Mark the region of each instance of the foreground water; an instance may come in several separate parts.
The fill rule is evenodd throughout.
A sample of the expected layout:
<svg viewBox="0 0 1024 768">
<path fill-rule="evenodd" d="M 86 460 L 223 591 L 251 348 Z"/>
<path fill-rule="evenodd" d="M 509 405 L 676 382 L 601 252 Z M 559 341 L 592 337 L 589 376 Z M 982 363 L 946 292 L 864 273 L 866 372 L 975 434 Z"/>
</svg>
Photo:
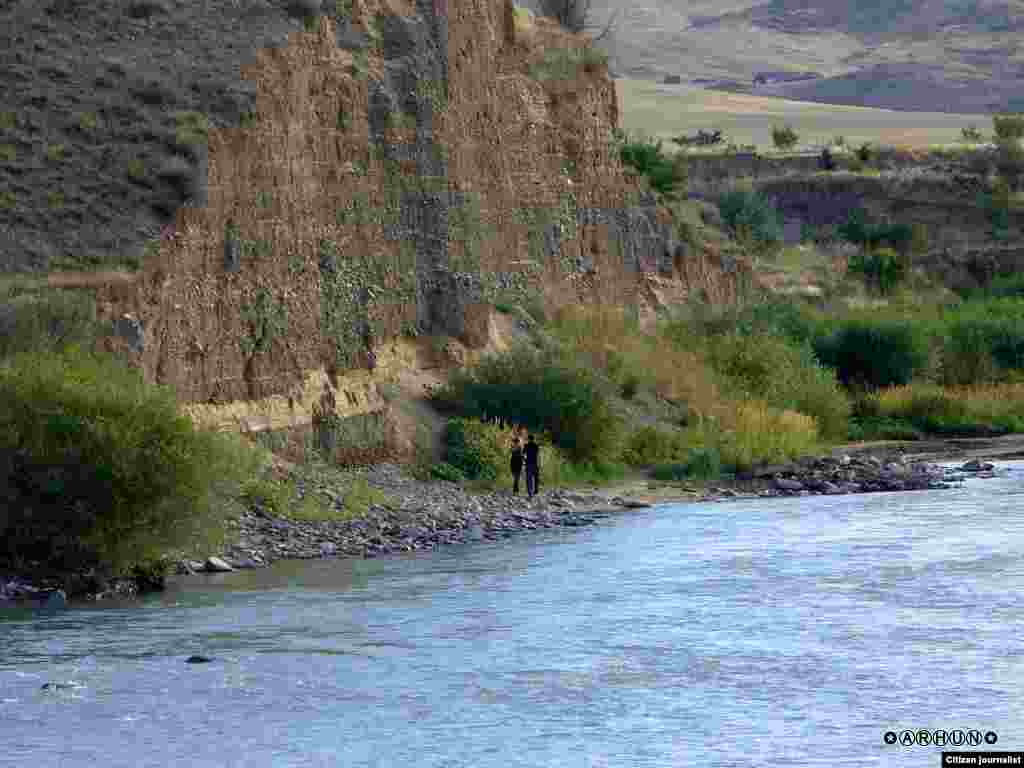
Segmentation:
<svg viewBox="0 0 1024 768">
<path fill-rule="evenodd" d="M 0 766 L 50 767 L 241 766 L 747 766 L 775 761 L 787 765 L 939 765 L 940 747 L 886 746 L 886 730 L 974 728 L 999 734 L 999 749 L 1024 749 L 1024 566 L 1024 463 L 1009 463 L 999 479 L 970 481 L 957 490 L 679 505 L 627 514 L 594 527 L 378 560 L 281 563 L 268 570 L 178 579 L 167 592 L 135 605 L 80 608 L 57 614 L 0 614 Z M 211 665 L 184 664 L 193 652 L 217 657 Z M 67 689 L 40 691 L 43 682 L 69 683 Z"/>
</svg>

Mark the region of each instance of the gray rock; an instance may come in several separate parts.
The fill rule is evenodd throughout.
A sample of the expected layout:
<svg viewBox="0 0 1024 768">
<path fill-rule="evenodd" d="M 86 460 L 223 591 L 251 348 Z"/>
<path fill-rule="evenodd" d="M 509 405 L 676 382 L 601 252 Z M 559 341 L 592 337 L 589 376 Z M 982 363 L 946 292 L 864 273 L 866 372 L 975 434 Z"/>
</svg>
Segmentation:
<svg viewBox="0 0 1024 768">
<path fill-rule="evenodd" d="M 250 557 L 244 557 L 242 558 L 232 558 L 229 565 L 235 569 L 253 569 L 262 567 L 262 563 Z"/>
<path fill-rule="evenodd" d="M 653 506 L 649 503 L 636 500 L 623 500 L 622 506 L 628 509 L 637 509 L 648 508 Z"/>
<path fill-rule="evenodd" d="M 56 683 L 46 682 L 40 688 L 40 690 L 47 690 L 54 691 L 74 689 L 80 686 L 70 683 Z"/>
<path fill-rule="evenodd" d="M 681 84 L 682 80 L 681 76 L 677 75 L 667 75 L 664 79 L 664 84 Z"/>
<path fill-rule="evenodd" d="M 215 556 L 211 556 L 206 559 L 204 566 L 204 570 L 207 572 L 230 572 L 234 570 L 234 568 L 222 559 Z"/>
<path fill-rule="evenodd" d="M 185 660 L 185 663 L 190 664 L 199 664 L 210 663 L 215 660 L 211 657 L 200 655 L 196 655 L 192 655 Z"/>
<path fill-rule="evenodd" d="M 777 478 L 773 481 L 776 487 L 781 490 L 793 492 L 798 492 L 804 490 L 804 484 L 797 480 L 784 478 Z"/>
<path fill-rule="evenodd" d="M 975 473 L 980 472 L 987 472 L 994 469 L 994 465 L 990 463 L 986 463 L 982 462 L 977 459 L 973 459 L 964 463 L 960 468 L 962 471 Z"/>
<path fill-rule="evenodd" d="M 820 488 L 821 492 L 827 494 L 837 494 L 842 492 L 839 486 L 831 482 L 827 481 L 822 481 Z"/>
<path fill-rule="evenodd" d="M 320 544 L 320 555 L 323 557 L 329 557 L 337 554 L 338 549 L 337 545 L 331 542 L 324 542 Z"/>
<path fill-rule="evenodd" d="M 67 595 L 63 590 L 57 589 L 48 593 L 43 601 L 43 608 L 50 610 L 59 610 L 67 607 Z"/>
</svg>

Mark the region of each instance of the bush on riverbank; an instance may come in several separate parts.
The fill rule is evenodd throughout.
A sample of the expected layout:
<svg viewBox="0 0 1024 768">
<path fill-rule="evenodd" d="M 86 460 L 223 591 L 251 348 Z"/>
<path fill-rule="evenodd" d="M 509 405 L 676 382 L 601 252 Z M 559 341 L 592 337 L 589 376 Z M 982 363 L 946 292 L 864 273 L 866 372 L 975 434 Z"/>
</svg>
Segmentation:
<svg viewBox="0 0 1024 768">
<path fill-rule="evenodd" d="M 58 351 L 73 344 L 87 345 L 94 339 L 98 329 L 94 299 L 82 293 L 69 290 L 32 291 L 17 281 L 9 281 L 0 287 L 0 359 L 26 352 Z"/>
<path fill-rule="evenodd" d="M 725 464 L 738 465 L 793 457 L 818 442 L 820 436 L 845 436 L 848 403 L 833 374 L 817 364 L 807 349 L 785 347 L 781 339 L 760 349 L 757 344 L 740 339 L 723 343 L 723 336 L 706 333 L 701 321 L 678 321 L 661 325 L 654 334 L 641 333 L 636 323 L 623 312 L 597 308 L 571 307 L 558 312 L 552 327 L 566 354 L 613 380 L 628 374 L 637 377 L 640 391 L 652 394 L 681 420 L 674 425 L 646 426 L 636 430 L 622 443 L 621 458 L 634 466 L 685 461 L 692 449 L 716 450 Z M 805 418 L 796 418 L 795 408 L 806 409 Z M 775 433 L 760 433 L 769 421 Z M 771 350 L 777 350 L 783 359 L 774 359 Z"/>
<path fill-rule="evenodd" d="M 951 385 L 963 385 L 1004 380 L 1014 372 L 1024 369 L 1024 298 L 1011 297 L 968 301 L 946 312 L 942 326 L 933 332 L 941 352 L 941 381 Z"/>
<path fill-rule="evenodd" d="M 821 362 L 835 369 L 838 377 L 846 386 L 876 388 L 909 383 L 915 374 L 926 368 L 928 361 L 927 348 L 918 329 L 905 322 L 855 320 L 842 324 L 829 335 L 815 339 L 814 350 Z"/>
<path fill-rule="evenodd" d="M 136 566 L 146 567 L 172 547 L 192 547 L 209 550 L 223 534 L 224 499 L 237 492 L 241 481 L 255 470 L 257 455 L 239 439 L 195 428 L 190 420 L 179 414 L 175 397 L 169 390 L 144 384 L 140 373 L 119 362 L 96 356 L 73 346 L 61 351 L 17 354 L 0 365 L 0 480 L 5 529 L 0 534 L 0 563 L 15 567 L 37 562 L 38 568 L 66 572 L 94 568 L 120 574 Z"/>
<path fill-rule="evenodd" d="M 928 433 L 943 435 L 972 436 L 992 435 L 1024 431 L 1024 384 L 1015 383 L 943 388 L 928 384 L 918 384 L 881 390 L 876 395 L 879 411 L 883 417 L 902 420 L 916 428 Z"/>
<path fill-rule="evenodd" d="M 434 394 L 434 401 L 443 408 L 462 416 L 478 419 L 497 420 L 550 434 L 552 441 L 577 463 L 609 461 L 618 453 L 617 444 L 620 424 L 611 411 L 606 389 L 594 374 L 581 365 L 560 359 L 551 351 L 539 351 L 521 344 L 505 353 L 488 356 L 473 368 L 459 371 L 452 375 L 447 385 Z"/>
<path fill-rule="evenodd" d="M 740 397 L 762 399 L 776 408 L 794 411 L 813 417 L 822 439 L 841 439 L 846 436 L 850 411 L 849 402 L 832 371 L 820 365 L 807 345 L 796 346 L 774 336 L 746 336 L 730 334 L 717 337 L 708 347 L 708 357 L 715 370 L 726 378 L 734 392 Z"/>
<path fill-rule="evenodd" d="M 447 421 L 445 433 L 445 463 L 433 467 L 432 474 L 437 479 L 456 481 L 467 480 L 476 487 L 490 489 L 511 488 L 510 455 L 513 428 L 466 418 L 454 418 Z M 587 462 L 572 462 L 541 433 L 536 436 L 540 448 L 540 482 L 543 487 L 563 485 L 590 484 L 598 485 L 620 478 L 624 473 L 624 468 L 615 461 Z M 525 475 L 520 482 L 521 490 L 525 490 Z"/>
</svg>

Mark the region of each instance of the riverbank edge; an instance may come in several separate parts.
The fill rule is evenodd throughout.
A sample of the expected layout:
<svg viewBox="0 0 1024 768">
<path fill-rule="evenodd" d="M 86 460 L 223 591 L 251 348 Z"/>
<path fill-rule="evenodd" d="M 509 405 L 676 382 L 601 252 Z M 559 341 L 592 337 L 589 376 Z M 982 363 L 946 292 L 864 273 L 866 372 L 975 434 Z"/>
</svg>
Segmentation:
<svg viewBox="0 0 1024 768">
<path fill-rule="evenodd" d="M 967 477 L 993 477 L 990 459 L 1024 457 L 1024 435 L 990 439 L 948 439 L 844 445 L 827 454 L 767 467 L 700 485 L 662 483 L 644 479 L 602 488 L 557 488 L 544 490 L 532 500 L 503 491 L 473 493 L 452 482 L 414 480 L 401 465 L 381 464 L 364 470 L 368 484 L 396 499 L 391 505 L 372 505 L 364 516 L 338 522 L 299 521 L 273 515 L 255 503 L 231 523 L 234 530 L 224 551 L 194 558 L 179 553 L 168 558 L 173 577 L 266 567 L 280 560 L 380 556 L 497 540 L 533 530 L 587 526 L 609 516 L 661 505 L 781 497 L 923 490 L 952 487 Z M 163 584 L 126 576 L 106 580 L 80 574 L 46 578 L 28 574 L 0 574 L 0 607 L 23 604 L 47 608 L 134 597 L 163 588 Z M 307 489 L 332 496 L 330 488 Z M 959 468 L 939 465 L 965 461 Z"/>
</svg>

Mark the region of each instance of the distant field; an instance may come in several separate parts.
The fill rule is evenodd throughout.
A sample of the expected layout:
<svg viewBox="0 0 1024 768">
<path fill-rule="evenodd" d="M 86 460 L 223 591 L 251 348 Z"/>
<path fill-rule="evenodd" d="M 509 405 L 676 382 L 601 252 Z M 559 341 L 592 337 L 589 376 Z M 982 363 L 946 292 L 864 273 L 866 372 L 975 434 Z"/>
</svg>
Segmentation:
<svg viewBox="0 0 1024 768">
<path fill-rule="evenodd" d="M 992 121 L 990 115 L 962 115 L 934 112 L 905 112 L 871 108 L 792 101 L 784 99 L 707 90 L 685 85 L 663 85 L 651 81 L 620 79 L 615 81 L 619 101 L 621 127 L 627 131 L 666 139 L 683 133 L 692 134 L 699 129 L 720 128 L 735 144 L 755 144 L 761 149 L 772 148 L 771 129 L 774 124 L 790 123 L 806 148 L 823 145 L 835 135 L 843 135 L 849 144 L 868 142 L 919 147 L 954 144 L 960 139 L 961 128 L 974 124 L 988 139 L 992 132 Z"/>
</svg>

